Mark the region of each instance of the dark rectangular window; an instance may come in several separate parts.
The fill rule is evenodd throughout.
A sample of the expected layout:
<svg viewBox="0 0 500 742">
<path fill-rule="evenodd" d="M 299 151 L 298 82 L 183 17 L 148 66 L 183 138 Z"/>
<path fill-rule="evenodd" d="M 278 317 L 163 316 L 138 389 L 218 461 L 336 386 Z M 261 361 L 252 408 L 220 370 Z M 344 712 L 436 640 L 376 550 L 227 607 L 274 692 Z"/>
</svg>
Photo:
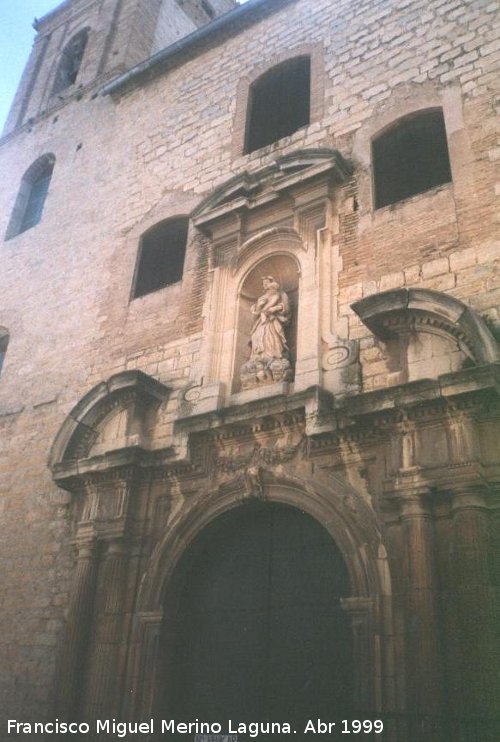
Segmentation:
<svg viewBox="0 0 500 742">
<path fill-rule="evenodd" d="M 298 57 L 284 62 L 274 67 L 257 79 L 251 87 L 248 108 L 246 140 L 245 151 L 248 153 L 272 143 L 291 134 L 310 123 L 310 57 Z"/>
<path fill-rule="evenodd" d="M 188 222 L 186 218 L 167 220 L 157 225 L 144 234 L 141 240 L 140 252 L 134 291 L 134 298 L 140 297 L 182 280 L 187 237 Z"/>
<path fill-rule="evenodd" d="M 372 145 L 375 195 L 375 209 L 392 204 L 440 185 L 451 181 L 451 174 L 445 126 L 442 110 L 424 112 L 402 120 L 375 139 Z"/>
<path fill-rule="evenodd" d="M 56 159 L 52 153 L 46 153 L 33 162 L 24 174 L 22 178 L 15 205 L 10 219 L 5 238 L 6 240 L 10 239 L 23 232 L 30 229 L 40 223 L 51 180 Z"/>
<path fill-rule="evenodd" d="M 75 83 L 78 76 L 88 39 L 89 33 L 89 29 L 83 29 L 74 36 L 68 43 L 62 52 L 54 83 L 53 94 L 61 93 L 61 92 Z"/>
</svg>

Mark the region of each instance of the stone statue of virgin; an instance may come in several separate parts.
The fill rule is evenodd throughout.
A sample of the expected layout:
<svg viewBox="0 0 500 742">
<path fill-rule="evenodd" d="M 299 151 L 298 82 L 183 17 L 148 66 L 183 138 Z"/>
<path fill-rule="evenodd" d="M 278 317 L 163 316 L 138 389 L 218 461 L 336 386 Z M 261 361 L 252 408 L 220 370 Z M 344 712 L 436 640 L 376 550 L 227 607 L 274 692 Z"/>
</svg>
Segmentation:
<svg viewBox="0 0 500 742">
<path fill-rule="evenodd" d="M 251 307 L 250 311 L 256 317 L 250 332 L 250 359 L 241 367 L 241 376 L 242 388 L 247 389 L 263 383 L 272 383 L 278 381 L 287 381 L 291 379 L 291 370 L 288 347 L 285 332 L 285 326 L 290 322 L 291 314 L 288 296 L 281 288 L 279 283 L 271 276 L 264 276 L 262 280 L 264 292 Z"/>
<path fill-rule="evenodd" d="M 290 321 L 290 313 L 288 296 L 285 292 L 281 291 L 279 283 L 271 276 L 265 276 L 262 280 L 264 292 L 252 306 L 250 312 L 256 316 L 251 332 L 251 359 L 259 358 L 278 359 L 288 355 L 288 349 L 285 335 L 284 326 Z"/>
</svg>

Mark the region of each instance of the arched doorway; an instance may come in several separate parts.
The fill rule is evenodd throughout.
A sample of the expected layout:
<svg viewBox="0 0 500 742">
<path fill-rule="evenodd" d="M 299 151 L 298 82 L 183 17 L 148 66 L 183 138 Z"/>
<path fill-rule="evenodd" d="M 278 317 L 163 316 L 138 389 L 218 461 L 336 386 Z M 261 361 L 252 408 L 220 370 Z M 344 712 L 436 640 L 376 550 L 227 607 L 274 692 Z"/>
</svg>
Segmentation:
<svg viewBox="0 0 500 742">
<path fill-rule="evenodd" d="M 347 716 L 352 699 L 353 667 L 350 620 L 340 606 L 340 599 L 350 594 L 348 573 L 340 551 L 327 531 L 311 516 L 295 508 L 280 503 L 259 503 L 240 507 L 219 517 L 202 532 L 181 561 L 167 597 L 165 626 L 161 643 L 163 680 L 157 700 L 157 716 L 189 722 L 195 719 L 221 722 L 225 728 L 228 719 L 245 722 L 288 721 L 298 730 L 294 740 L 300 740 L 304 720 L 321 718 L 327 720 Z"/>
</svg>

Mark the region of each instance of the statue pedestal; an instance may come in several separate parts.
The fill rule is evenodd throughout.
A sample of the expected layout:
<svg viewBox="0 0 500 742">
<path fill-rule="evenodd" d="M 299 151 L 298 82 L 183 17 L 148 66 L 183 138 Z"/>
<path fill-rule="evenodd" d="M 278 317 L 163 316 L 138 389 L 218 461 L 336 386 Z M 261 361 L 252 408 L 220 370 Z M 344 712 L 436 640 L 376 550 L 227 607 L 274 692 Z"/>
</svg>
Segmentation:
<svg viewBox="0 0 500 742">
<path fill-rule="evenodd" d="M 260 356 L 251 359 L 242 365 L 240 372 L 241 387 L 243 391 L 262 387 L 267 385 L 292 381 L 293 377 L 293 372 L 289 360 L 285 358 L 272 358 L 264 356 Z"/>
<path fill-rule="evenodd" d="M 236 393 L 227 398 L 226 402 L 227 406 L 231 406 L 240 405 L 260 399 L 264 399 L 289 394 L 291 386 L 289 382 L 280 382 L 276 383 L 272 383 L 259 385 Z"/>
</svg>

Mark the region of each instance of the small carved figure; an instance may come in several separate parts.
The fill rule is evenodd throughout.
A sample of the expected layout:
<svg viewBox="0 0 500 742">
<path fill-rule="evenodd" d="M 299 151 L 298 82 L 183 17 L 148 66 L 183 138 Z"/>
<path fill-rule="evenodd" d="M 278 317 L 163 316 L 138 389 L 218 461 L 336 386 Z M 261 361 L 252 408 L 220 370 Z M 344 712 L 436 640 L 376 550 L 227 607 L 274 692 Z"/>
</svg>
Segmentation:
<svg viewBox="0 0 500 742">
<path fill-rule="evenodd" d="M 248 495 L 255 497 L 263 497 L 262 469 L 257 465 L 255 464 L 247 467 L 247 468 L 244 472 L 244 483 Z"/>
<path fill-rule="evenodd" d="M 289 323 L 291 315 L 288 296 L 281 288 L 278 282 L 271 276 L 265 276 L 262 280 L 264 292 L 251 307 L 250 311 L 256 318 L 250 331 L 250 359 L 241 367 L 241 382 L 244 389 L 253 387 L 260 384 L 291 380 L 292 375 L 287 342 L 284 328 Z"/>
</svg>

